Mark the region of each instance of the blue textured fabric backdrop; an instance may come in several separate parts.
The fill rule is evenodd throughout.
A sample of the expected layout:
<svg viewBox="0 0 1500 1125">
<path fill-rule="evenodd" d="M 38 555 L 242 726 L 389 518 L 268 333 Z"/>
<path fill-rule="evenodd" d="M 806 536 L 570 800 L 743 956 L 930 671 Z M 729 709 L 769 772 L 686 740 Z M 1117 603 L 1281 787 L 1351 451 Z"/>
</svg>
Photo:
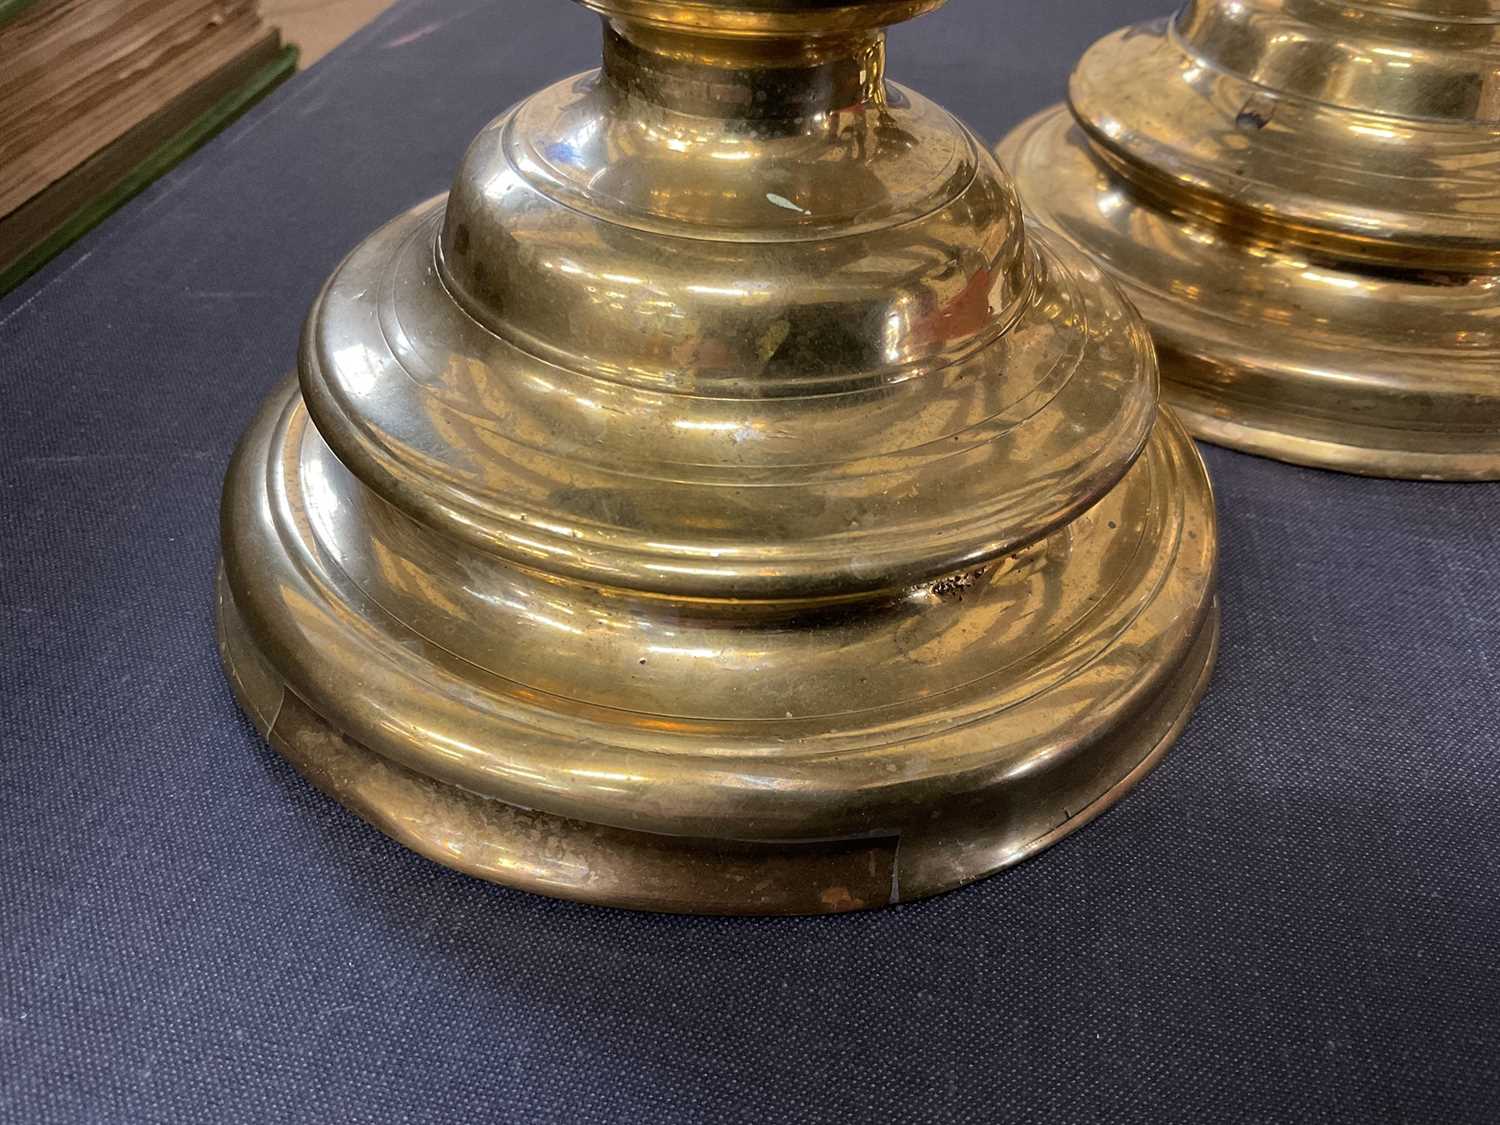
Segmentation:
<svg viewBox="0 0 1500 1125">
<path fill-rule="evenodd" d="M 542 82 L 591 65 L 598 49 L 592 17 L 560 0 L 406 0 L 339 52 L 298 78 L 0 305 L 0 1119 L 8 1122 L 622 1120 L 1142 1120 L 1492 1122 L 1500 1118 L 1500 768 L 1497 764 L 1500 488 L 1363 481 L 1210 450 L 1222 514 L 1224 639 L 1217 679 L 1179 746 L 1130 798 L 1098 823 L 1016 870 L 944 898 L 869 915 L 819 920 L 735 921 L 633 915 L 548 901 L 468 880 L 408 854 L 315 792 L 259 742 L 235 708 L 216 661 L 210 609 L 219 482 L 235 438 L 292 360 L 300 319 L 326 273 L 373 226 L 444 186 L 466 142 L 487 119 Z M 893 36 L 893 75 L 947 103 L 990 138 L 1061 93 L 1067 66 L 1094 37 L 1166 1 L 956 2 Z"/>
</svg>

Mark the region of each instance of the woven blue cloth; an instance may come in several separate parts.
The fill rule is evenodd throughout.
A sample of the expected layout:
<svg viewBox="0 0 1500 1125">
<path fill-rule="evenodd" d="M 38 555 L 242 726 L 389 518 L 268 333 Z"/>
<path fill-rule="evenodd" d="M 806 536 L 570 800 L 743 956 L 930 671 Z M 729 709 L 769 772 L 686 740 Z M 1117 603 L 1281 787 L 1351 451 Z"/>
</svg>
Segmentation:
<svg viewBox="0 0 1500 1125">
<path fill-rule="evenodd" d="M 464 145 L 489 117 L 543 82 L 594 64 L 599 41 L 592 16 L 560 0 L 404 0 L 344 48 L 292 82 L 0 305 L 0 1122 L 441 1121 L 1023 1121 L 1500 1121 L 1500 595 L 1500 487 L 1358 480 L 1209 449 L 1222 517 L 1224 640 L 1217 678 L 1179 745 L 1131 797 L 1092 826 L 1011 872 L 929 902 L 834 920 L 714 920 L 640 915 L 560 903 L 472 881 L 407 853 L 313 790 L 259 740 L 235 708 L 216 659 L 211 612 L 219 482 L 235 439 L 293 359 L 302 314 L 337 260 L 377 223 L 445 187 Z M 893 34 L 892 74 L 945 103 L 991 138 L 1062 92 L 1067 68 L 1092 39 L 1164 0 L 1072 0 L 1054 5 L 961 0 Z"/>
</svg>

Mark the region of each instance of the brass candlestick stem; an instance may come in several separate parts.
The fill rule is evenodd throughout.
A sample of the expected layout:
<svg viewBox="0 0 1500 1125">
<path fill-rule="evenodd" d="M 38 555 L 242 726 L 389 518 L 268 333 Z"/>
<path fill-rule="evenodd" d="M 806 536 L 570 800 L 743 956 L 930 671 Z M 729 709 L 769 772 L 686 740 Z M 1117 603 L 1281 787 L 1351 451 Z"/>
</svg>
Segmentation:
<svg viewBox="0 0 1500 1125">
<path fill-rule="evenodd" d="M 650 909 L 747 913 L 845 911 L 938 892 L 1010 864 L 1089 820 L 1150 766 L 1178 732 L 1207 678 L 1216 637 L 1214 520 L 1208 482 L 1191 441 L 1156 405 L 1155 363 L 1143 325 L 1092 264 L 1058 240 L 1026 237 L 1010 183 L 976 138 L 936 105 L 884 79 L 884 26 L 938 2 L 596 0 L 605 18 L 604 67 L 543 90 L 486 128 L 471 146 L 449 196 L 418 207 L 368 238 L 335 272 L 307 319 L 297 379 L 275 394 L 245 437 L 225 484 L 221 647 L 241 702 L 273 744 L 324 790 L 411 848 L 478 876 L 563 897 Z"/>
<path fill-rule="evenodd" d="M 1068 108 L 1056 107 L 1021 125 L 999 148 L 1037 219 L 1095 255 L 1124 286 L 1153 328 L 1169 397 L 1193 432 L 1209 440 L 1290 461 L 1375 475 L 1455 479 L 1500 477 L 1500 4 L 1492 0 L 1190 0 L 1175 17 L 1109 35 L 1084 54 L 1071 79 Z"/>
</svg>

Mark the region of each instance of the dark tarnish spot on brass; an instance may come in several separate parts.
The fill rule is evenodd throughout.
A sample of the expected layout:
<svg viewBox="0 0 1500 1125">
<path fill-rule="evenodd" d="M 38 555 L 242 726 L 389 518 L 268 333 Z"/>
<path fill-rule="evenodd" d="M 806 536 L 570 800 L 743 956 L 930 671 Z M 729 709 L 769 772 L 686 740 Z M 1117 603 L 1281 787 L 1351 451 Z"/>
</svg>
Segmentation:
<svg viewBox="0 0 1500 1125">
<path fill-rule="evenodd" d="M 1265 93 L 1256 93 L 1246 100 L 1236 118 L 1236 127 L 1243 130 L 1251 129 L 1258 130 L 1265 128 L 1275 114 L 1276 100 Z"/>
<path fill-rule="evenodd" d="M 932 584 L 931 591 L 936 597 L 945 601 L 961 601 L 965 593 L 973 589 L 988 571 L 988 566 L 981 566 L 940 580 Z"/>
</svg>

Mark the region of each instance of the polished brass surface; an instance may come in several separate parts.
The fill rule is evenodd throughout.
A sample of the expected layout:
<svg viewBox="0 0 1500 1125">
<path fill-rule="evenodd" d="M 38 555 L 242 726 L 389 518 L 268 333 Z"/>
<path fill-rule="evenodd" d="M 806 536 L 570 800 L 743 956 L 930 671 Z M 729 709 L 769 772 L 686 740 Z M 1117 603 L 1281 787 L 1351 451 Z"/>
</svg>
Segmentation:
<svg viewBox="0 0 1500 1125">
<path fill-rule="evenodd" d="M 1167 396 L 1193 432 L 1212 441 L 1291 461 L 1372 475 L 1448 479 L 1500 479 L 1500 0 L 1191 0 L 1172 18 L 1122 30 L 1098 42 L 1081 59 L 1070 81 L 1069 101 L 1022 124 L 998 148 L 1033 216 L 1102 261 L 1139 307 L 1155 334 Z"/>
<path fill-rule="evenodd" d="M 1207 680 L 1217 633 L 1213 497 L 1192 441 L 1158 406 L 1154 355 L 1140 320 L 1093 264 L 1057 238 L 1026 235 L 1010 182 L 972 134 L 937 106 L 885 79 L 883 26 L 936 2 L 599 3 L 605 18 L 604 67 L 541 91 L 486 127 L 468 151 L 450 194 L 400 216 L 353 250 L 308 315 L 298 369 L 245 434 L 225 484 L 220 645 L 239 700 L 269 740 L 319 786 L 410 848 L 480 877 L 565 897 L 647 909 L 747 913 L 839 911 L 881 905 L 948 889 L 1014 862 L 1086 822 L 1145 772 L 1175 737 Z"/>
</svg>

